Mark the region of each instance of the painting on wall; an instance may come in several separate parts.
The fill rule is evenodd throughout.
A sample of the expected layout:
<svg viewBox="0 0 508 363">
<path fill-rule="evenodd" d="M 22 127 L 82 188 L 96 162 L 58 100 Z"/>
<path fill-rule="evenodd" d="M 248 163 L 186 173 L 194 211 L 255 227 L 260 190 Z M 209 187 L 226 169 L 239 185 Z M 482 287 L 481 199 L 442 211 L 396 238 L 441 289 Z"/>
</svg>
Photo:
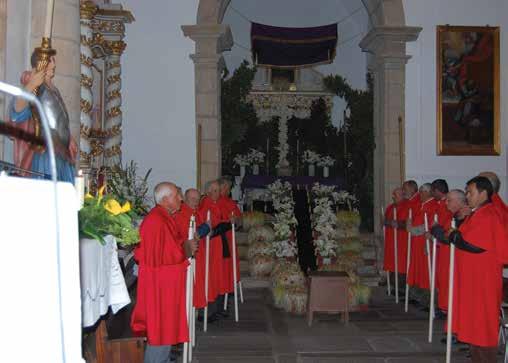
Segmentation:
<svg viewBox="0 0 508 363">
<path fill-rule="evenodd" d="M 499 76 L 499 27 L 489 27 L 448 26 L 437 26 L 437 143 L 439 155 L 500 155 L 500 149 Z"/>
</svg>

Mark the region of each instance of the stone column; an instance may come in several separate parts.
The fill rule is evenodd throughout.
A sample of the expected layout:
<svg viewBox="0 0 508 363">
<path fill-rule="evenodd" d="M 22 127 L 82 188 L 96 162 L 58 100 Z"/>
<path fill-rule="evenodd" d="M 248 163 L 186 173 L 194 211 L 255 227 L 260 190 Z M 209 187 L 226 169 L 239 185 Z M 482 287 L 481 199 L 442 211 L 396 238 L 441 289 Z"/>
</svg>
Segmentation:
<svg viewBox="0 0 508 363">
<path fill-rule="evenodd" d="M 7 25 L 7 0 L 0 0 L 0 80 L 6 80 L 5 74 L 6 47 Z M 5 121 L 6 111 L 6 95 L 0 92 L 0 119 Z M 0 160 L 4 160 L 4 136 L 0 135 Z"/>
<path fill-rule="evenodd" d="M 401 26 L 403 27 L 382 27 L 374 28 L 360 41 L 360 48 L 375 55 L 371 68 L 374 78 L 374 121 L 376 149 L 374 153 L 374 226 L 376 235 L 380 235 L 382 231 L 380 209 L 391 202 L 391 192 L 395 187 L 400 186 L 402 181 L 405 177 L 404 172 L 404 139 L 405 97 L 404 93 L 405 85 L 405 65 L 410 57 L 406 53 L 406 42 L 416 40 L 422 28 Z M 400 136 L 402 134 L 402 144 Z"/>
<path fill-rule="evenodd" d="M 111 50 L 111 54 L 107 56 L 106 65 L 106 98 L 105 129 L 108 135 L 108 139 L 105 143 L 105 165 L 111 167 L 121 163 L 122 125 L 122 112 L 121 107 L 122 103 L 121 90 L 121 66 L 120 59 L 126 45 L 122 40 L 109 42 L 109 46 Z"/>
<path fill-rule="evenodd" d="M 81 40 L 80 47 L 81 77 L 81 96 L 80 107 L 81 111 L 80 122 L 80 141 L 79 145 L 80 151 L 80 168 L 86 170 L 90 169 L 91 155 L 91 147 L 89 138 L 93 123 L 91 116 L 91 112 L 93 105 L 93 97 L 91 88 L 93 84 L 93 73 L 92 69 L 93 61 L 93 57 L 91 49 L 91 45 L 93 37 L 91 26 L 91 21 L 97 11 L 96 5 L 91 1 L 85 1 L 80 4 L 80 18 Z"/>
<path fill-rule="evenodd" d="M 233 40 L 229 26 L 220 24 L 203 25 L 182 26 L 183 34 L 195 41 L 195 54 L 191 55 L 195 68 L 196 114 L 196 129 L 201 128 L 200 140 L 196 140 L 200 156 L 197 167 L 200 178 L 197 182 L 201 189 L 208 180 L 219 178 L 221 174 L 221 123 L 220 119 L 221 87 L 221 74 L 224 68 L 224 61 L 221 54 L 224 50 L 232 48 Z"/>
</svg>

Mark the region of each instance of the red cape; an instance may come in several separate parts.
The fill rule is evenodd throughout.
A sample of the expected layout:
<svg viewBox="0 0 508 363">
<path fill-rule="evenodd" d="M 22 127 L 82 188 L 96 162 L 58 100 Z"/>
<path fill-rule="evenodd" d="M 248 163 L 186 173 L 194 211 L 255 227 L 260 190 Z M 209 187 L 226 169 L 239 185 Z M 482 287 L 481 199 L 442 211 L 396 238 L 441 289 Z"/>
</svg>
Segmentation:
<svg viewBox="0 0 508 363">
<path fill-rule="evenodd" d="M 406 274 L 407 256 L 407 248 L 408 234 L 405 227 L 403 228 L 397 228 L 397 248 L 398 274 Z M 408 200 L 404 200 L 396 206 L 396 218 L 398 222 L 406 222 L 409 217 L 409 211 L 411 208 L 411 204 Z"/>
<path fill-rule="evenodd" d="M 188 341 L 188 327 L 186 317 L 185 298 L 186 272 L 188 264 L 182 245 L 184 241 L 181 237 L 175 220 L 164 208 L 156 205 L 144 219 L 140 228 L 141 241 L 135 252 L 135 258 L 139 265 L 139 269 L 136 304 L 131 317 L 131 328 L 136 335 L 146 335 L 149 345 L 172 345 Z"/>
<path fill-rule="evenodd" d="M 498 347 L 500 306 L 502 297 L 502 271 L 503 265 L 498 256 L 503 255 L 506 251 L 505 227 L 500 219 L 495 207 L 491 202 L 475 210 L 471 216 L 466 219 L 459 229 L 464 239 L 470 243 L 485 250 L 483 253 L 475 254 L 456 249 L 456 263 L 453 312 L 453 329 L 459 340 L 474 345 L 485 347 Z"/>
<path fill-rule="evenodd" d="M 436 267 L 435 286 L 438 291 L 437 302 L 439 309 L 447 312 L 448 306 L 448 296 L 449 274 L 449 269 L 450 249 L 448 245 L 438 243 L 437 246 Z M 442 199 L 442 200 L 437 201 L 437 210 L 438 224 L 442 226 L 447 231 L 451 228 L 452 214 L 448 209 L 446 205 L 446 200 Z"/>
<path fill-rule="evenodd" d="M 427 243 L 424 235 L 411 237 L 411 257 L 408 278 L 408 284 L 411 286 L 416 286 L 423 289 L 429 289 L 429 274 L 427 248 Z M 420 205 L 419 209 L 415 212 L 412 225 L 414 227 L 425 225 L 425 216 L 426 214 L 429 225 L 429 229 L 432 225 L 432 220 L 438 206 L 436 201 L 433 199 L 429 199 Z M 429 250 L 432 250 L 430 242 L 429 244 Z"/>
<path fill-rule="evenodd" d="M 209 264 L 208 297 L 208 302 L 213 302 L 221 292 L 221 287 L 224 283 L 223 266 L 223 258 L 222 241 L 220 236 L 210 239 Z M 215 202 L 208 197 L 204 197 L 201 202 L 199 208 L 199 212 L 206 222 L 207 211 L 210 211 L 211 223 L 213 227 L 224 221 L 221 210 L 217 202 Z"/>
<path fill-rule="evenodd" d="M 232 243 L 232 231 L 228 231 L 227 236 L 230 254 L 231 258 L 223 258 L 223 270 L 224 278 L 223 283 L 221 286 L 221 293 L 229 293 L 233 292 L 234 288 L 233 282 Z M 232 214 L 236 217 L 241 217 L 241 212 L 234 200 L 228 197 L 224 197 L 220 197 L 217 203 L 221 210 L 223 220 L 229 221 Z M 240 281 L 240 266 L 239 261 L 240 261 L 238 249 L 238 245 L 236 243 L 236 260 L 237 278 L 237 282 Z"/>
</svg>

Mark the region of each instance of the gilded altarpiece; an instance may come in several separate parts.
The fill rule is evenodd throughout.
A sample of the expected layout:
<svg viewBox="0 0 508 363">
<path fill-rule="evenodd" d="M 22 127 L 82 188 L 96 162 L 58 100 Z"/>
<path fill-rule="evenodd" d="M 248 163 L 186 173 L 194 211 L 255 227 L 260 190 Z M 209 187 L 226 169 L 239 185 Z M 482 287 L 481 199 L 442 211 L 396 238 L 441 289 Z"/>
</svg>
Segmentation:
<svg viewBox="0 0 508 363">
<path fill-rule="evenodd" d="M 112 167 L 121 163 L 122 125 L 122 79 L 121 58 L 126 47 L 124 40 L 125 34 L 125 24 L 135 21 L 133 15 L 119 4 L 106 4 L 98 6 L 90 1 L 81 3 L 81 120 L 80 167 L 91 176 L 91 180 L 97 181 Z"/>
</svg>

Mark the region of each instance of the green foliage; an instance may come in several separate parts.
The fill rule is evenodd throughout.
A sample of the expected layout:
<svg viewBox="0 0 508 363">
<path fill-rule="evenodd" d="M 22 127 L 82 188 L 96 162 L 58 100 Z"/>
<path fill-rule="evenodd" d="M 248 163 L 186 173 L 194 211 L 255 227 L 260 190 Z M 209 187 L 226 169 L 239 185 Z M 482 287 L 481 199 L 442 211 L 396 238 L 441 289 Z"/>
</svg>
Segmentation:
<svg viewBox="0 0 508 363">
<path fill-rule="evenodd" d="M 352 89 L 345 79 L 339 75 L 329 76 L 324 79 L 325 84 L 328 89 L 335 94 L 345 99 L 351 111 L 351 116 L 346 122 L 346 134 L 347 154 L 345 158 L 346 164 L 344 170 L 346 170 L 346 183 L 348 187 L 359 199 L 359 207 L 362 220 L 362 227 L 369 230 L 373 230 L 373 155 L 375 147 L 374 140 L 373 109 L 373 80 L 371 75 L 367 73 L 367 91 Z M 341 130 L 339 138 L 344 139 L 343 130 Z"/>
<path fill-rule="evenodd" d="M 119 244 L 130 245 L 137 244 L 140 240 L 138 228 L 132 222 L 138 218 L 134 211 L 130 207 L 130 203 L 126 202 L 122 207 L 112 196 L 103 196 L 101 189 L 98 196 L 94 197 L 89 195 L 85 198 L 84 205 L 79 212 L 78 216 L 80 237 L 98 240 L 101 244 L 105 244 L 104 237 L 108 235 L 114 236 Z"/>
<path fill-rule="evenodd" d="M 134 161 L 130 161 L 130 163 L 124 166 L 120 165 L 115 166 L 112 168 L 111 177 L 108 183 L 108 187 L 109 193 L 117 199 L 121 203 L 129 202 L 134 212 L 138 215 L 143 216 L 147 214 L 149 210 L 148 185 L 147 181 L 152 169 L 148 170 L 144 177 L 139 177 L 137 174 L 137 165 Z"/>
<path fill-rule="evenodd" d="M 245 144 L 247 132 L 257 124 L 257 117 L 253 105 L 245 99 L 251 90 L 252 84 L 256 71 L 255 67 L 249 65 L 248 61 L 244 61 L 234 72 L 232 76 L 227 79 L 227 71 L 222 80 L 221 107 L 222 158 L 222 165 L 224 174 L 233 174 L 232 168 L 234 156 L 247 150 L 253 146 Z"/>
</svg>

